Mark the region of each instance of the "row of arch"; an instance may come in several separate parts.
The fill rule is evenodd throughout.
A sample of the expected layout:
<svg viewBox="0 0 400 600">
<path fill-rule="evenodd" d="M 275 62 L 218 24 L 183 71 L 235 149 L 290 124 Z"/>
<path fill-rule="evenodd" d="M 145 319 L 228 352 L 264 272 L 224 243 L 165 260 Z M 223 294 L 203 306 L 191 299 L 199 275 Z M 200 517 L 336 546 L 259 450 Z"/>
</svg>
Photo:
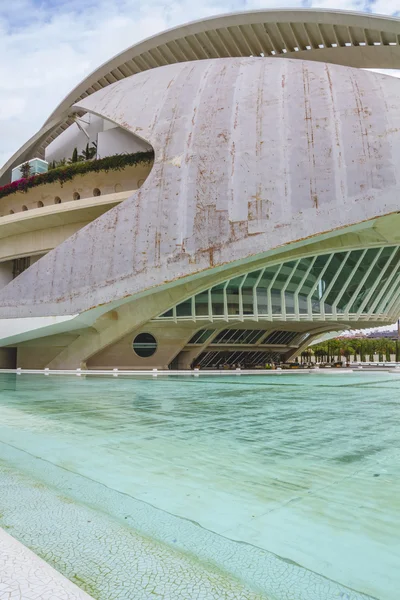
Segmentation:
<svg viewBox="0 0 400 600">
<path fill-rule="evenodd" d="M 101 195 L 101 192 L 99 188 L 94 188 L 93 191 L 93 196 L 96 197 Z M 55 196 L 54 199 L 54 204 L 61 204 L 62 202 L 61 198 L 59 196 Z M 78 192 L 74 192 L 73 196 L 73 200 L 80 200 L 81 198 L 80 194 Z M 45 207 L 43 201 L 38 201 L 36 207 L 39 208 Z M 21 210 L 23 211 L 27 211 L 29 210 L 27 206 L 23 204 Z M 11 209 L 10 208 L 9 214 L 15 214 L 15 210 Z"/>
</svg>

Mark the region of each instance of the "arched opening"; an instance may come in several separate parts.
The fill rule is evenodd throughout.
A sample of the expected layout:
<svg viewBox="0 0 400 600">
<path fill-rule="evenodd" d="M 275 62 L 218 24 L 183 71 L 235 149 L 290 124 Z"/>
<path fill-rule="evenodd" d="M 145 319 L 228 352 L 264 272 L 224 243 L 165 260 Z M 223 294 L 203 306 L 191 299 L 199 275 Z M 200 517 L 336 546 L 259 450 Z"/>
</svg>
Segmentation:
<svg viewBox="0 0 400 600">
<path fill-rule="evenodd" d="M 38 201 L 37 203 L 37 207 L 39 208 L 44 207 L 44 203 L 42 201 Z"/>
<path fill-rule="evenodd" d="M 22 211 L 27 211 L 28 209 L 26 205 L 23 205 L 22 207 Z"/>
<path fill-rule="evenodd" d="M 101 195 L 101 192 L 99 188 L 94 188 L 93 191 L 93 196 L 95 196 L 96 197 Z"/>
<path fill-rule="evenodd" d="M 74 192 L 73 196 L 73 200 L 79 200 L 80 198 L 80 194 L 78 192 Z"/>
<path fill-rule="evenodd" d="M 11 209 L 9 212 L 9 214 L 15 214 L 14 210 Z"/>
<path fill-rule="evenodd" d="M 60 204 L 61 202 L 61 198 L 57 196 L 54 199 L 54 204 Z"/>
</svg>

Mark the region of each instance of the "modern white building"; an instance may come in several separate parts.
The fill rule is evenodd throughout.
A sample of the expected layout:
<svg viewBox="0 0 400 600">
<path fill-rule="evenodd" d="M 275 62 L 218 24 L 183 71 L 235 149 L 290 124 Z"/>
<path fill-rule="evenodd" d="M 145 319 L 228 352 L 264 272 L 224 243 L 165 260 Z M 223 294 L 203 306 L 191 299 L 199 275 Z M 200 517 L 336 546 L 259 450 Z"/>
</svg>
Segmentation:
<svg viewBox="0 0 400 600">
<path fill-rule="evenodd" d="M 0 365 L 28 368 L 185 368 L 230 365 L 263 366 L 266 362 L 292 359 L 315 338 L 331 331 L 394 323 L 400 313 L 400 80 L 363 68 L 400 68 L 400 20 L 341 11 L 287 10 L 230 14 L 185 25 L 139 43 L 107 62 L 76 87 L 51 115 L 44 125 L 0 170 Z M 10 186 L 12 169 L 37 156 L 50 164 L 73 158 L 75 147 L 82 160 Z"/>
</svg>

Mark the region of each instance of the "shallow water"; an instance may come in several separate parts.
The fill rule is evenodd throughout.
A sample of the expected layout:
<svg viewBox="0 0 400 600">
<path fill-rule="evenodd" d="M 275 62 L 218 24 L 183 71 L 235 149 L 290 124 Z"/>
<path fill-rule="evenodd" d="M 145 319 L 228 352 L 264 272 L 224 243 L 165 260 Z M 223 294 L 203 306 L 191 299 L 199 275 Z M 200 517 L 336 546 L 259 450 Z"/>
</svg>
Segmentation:
<svg viewBox="0 0 400 600">
<path fill-rule="evenodd" d="M 309 375 L 200 377 L 196 378 L 117 378 L 22 375 L 0 375 L 0 524 L 98 599 L 127 598 L 263 598 L 285 600 L 376 597 L 385 600 L 397 600 L 400 583 L 400 375 L 384 373 L 314 373 Z M 132 565 L 141 563 L 144 569 L 132 576 Z"/>
</svg>

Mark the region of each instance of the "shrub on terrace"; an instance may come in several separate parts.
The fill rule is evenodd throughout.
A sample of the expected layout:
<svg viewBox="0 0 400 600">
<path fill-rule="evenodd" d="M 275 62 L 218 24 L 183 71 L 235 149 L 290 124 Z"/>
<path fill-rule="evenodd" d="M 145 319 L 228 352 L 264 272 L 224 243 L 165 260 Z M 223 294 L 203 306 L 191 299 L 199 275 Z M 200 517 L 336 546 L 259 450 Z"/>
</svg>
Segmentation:
<svg viewBox="0 0 400 600">
<path fill-rule="evenodd" d="M 83 175 L 90 172 L 98 172 L 103 171 L 107 172 L 111 170 L 120 171 L 127 167 L 139 164 L 149 164 L 154 160 L 154 155 L 153 151 L 148 151 L 129 154 L 124 154 L 107 157 L 101 159 L 74 163 L 64 166 L 51 169 L 45 173 L 38 174 L 33 176 L 15 181 L 0 188 L 0 198 L 4 197 L 17 192 L 26 192 L 31 188 L 50 183 L 59 182 L 62 186 L 65 182 L 73 180 L 78 175 Z"/>
</svg>

